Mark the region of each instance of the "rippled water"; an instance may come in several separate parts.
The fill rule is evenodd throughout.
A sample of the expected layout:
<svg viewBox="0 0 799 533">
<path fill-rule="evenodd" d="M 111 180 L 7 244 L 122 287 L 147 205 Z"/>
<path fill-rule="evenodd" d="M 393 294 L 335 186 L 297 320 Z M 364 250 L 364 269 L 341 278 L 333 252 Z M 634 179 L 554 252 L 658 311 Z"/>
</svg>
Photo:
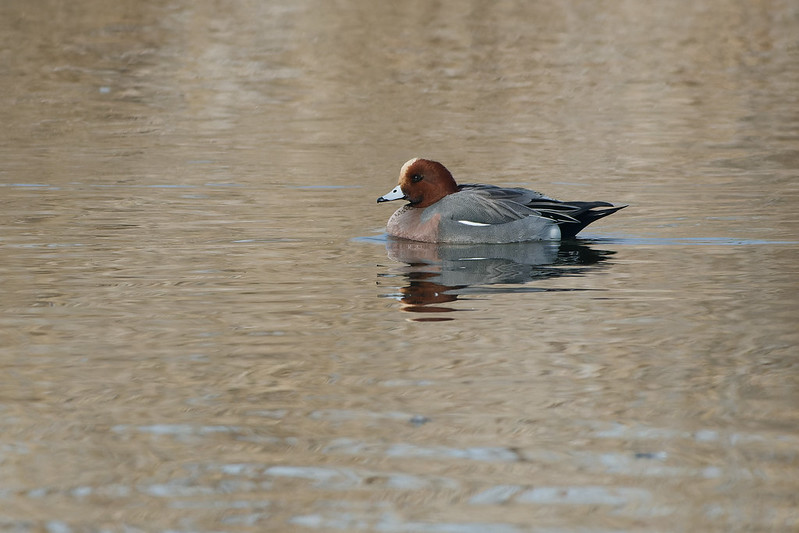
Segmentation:
<svg viewBox="0 0 799 533">
<path fill-rule="evenodd" d="M 437 533 L 607 531 L 795 531 L 799 523 L 799 7 L 791 1 L 737 2 L 329 2 L 33 1 L 0 4 L 0 530 L 17 532 L 248 531 L 361 531 Z M 416 155 L 439 159 L 461 180 L 531 187 L 558 198 L 628 203 L 630 207 L 589 227 L 579 242 L 481 246 L 440 246 L 386 239 L 383 226 L 397 204 L 375 205 L 375 199 L 394 186 L 401 163 Z"/>
</svg>

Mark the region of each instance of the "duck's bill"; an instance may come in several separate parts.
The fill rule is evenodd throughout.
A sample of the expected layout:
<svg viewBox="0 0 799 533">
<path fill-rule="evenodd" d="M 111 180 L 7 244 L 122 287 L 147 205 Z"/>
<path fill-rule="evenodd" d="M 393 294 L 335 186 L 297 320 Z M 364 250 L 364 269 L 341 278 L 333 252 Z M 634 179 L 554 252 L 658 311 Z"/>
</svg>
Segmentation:
<svg viewBox="0 0 799 533">
<path fill-rule="evenodd" d="M 382 202 L 386 202 L 396 200 L 401 200 L 406 198 L 406 196 L 403 192 L 399 185 L 388 193 L 378 198 L 377 201 L 378 203 Z"/>
</svg>

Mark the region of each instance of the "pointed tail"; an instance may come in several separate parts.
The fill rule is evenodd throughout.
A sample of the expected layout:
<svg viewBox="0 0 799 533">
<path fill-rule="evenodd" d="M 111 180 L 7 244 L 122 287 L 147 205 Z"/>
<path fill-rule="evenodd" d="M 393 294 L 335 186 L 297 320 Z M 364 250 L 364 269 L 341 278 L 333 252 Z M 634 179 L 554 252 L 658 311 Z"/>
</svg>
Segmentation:
<svg viewBox="0 0 799 533">
<path fill-rule="evenodd" d="M 576 209 L 567 213 L 575 221 L 567 221 L 561 222 L 560 226 L 562 239 L 570 239 L 575 237 L 580 231 L 593 222 L 599 219 L 614 213 L 628 206 L 626 205 L 616 206 L 606 202 L 565 202 L 563 203 L 572 206 Z"/>
</svg>

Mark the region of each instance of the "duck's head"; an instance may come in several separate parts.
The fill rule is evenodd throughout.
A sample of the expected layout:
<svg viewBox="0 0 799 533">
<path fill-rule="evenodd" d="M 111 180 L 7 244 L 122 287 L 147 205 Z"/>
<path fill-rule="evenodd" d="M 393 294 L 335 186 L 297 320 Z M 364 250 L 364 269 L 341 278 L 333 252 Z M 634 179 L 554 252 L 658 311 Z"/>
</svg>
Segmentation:
<svg viewBox="0 0 799 533">
<path fill-rule="evenodd" d="M 405 163 L 401 168 L 398 186 L 388 193 L 378 198 L 377 203 L 404 199 L 409 201 L 411 206 L 422 208 L 427 207 L 435 203 L 445 196 L 458 191 L 458 187 L 450 172 L 440 162 L 419 158 L 414 158 Z"/>
</svg>

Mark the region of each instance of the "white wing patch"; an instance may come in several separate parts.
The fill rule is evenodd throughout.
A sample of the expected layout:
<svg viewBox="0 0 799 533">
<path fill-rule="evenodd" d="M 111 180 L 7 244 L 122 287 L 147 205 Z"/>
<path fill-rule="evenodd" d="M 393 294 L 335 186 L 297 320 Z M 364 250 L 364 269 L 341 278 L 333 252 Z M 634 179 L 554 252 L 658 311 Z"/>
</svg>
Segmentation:
<svg viewBox="0 0 799 533">
<path fill-rule="evenodd" d="M 466 220 L 459 220 L 456 222 L 469 226 L 477 226 L 479 227 L 488 226 L 491 224 L 482 223 Z"/>
</svg>

